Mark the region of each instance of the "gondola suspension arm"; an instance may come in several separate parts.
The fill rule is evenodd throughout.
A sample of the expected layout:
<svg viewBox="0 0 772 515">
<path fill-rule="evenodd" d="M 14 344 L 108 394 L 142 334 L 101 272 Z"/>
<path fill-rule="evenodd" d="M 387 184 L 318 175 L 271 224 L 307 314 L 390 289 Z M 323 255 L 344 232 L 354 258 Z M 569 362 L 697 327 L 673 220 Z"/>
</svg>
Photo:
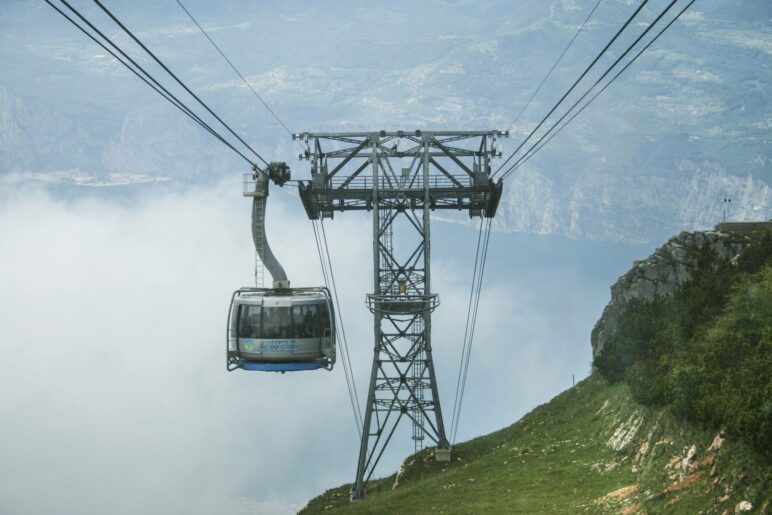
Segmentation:
<svg viewBox="0 0 772 515">
<path fill-rule="evenodd" d="M 290 170 L 286 163 L 280 162 L 271 162 L 263 171 L 254 166 L 253 171 L 254 186 L 252 216 L 252 232 L 253 240 L 258 256 L 272 277 L 273 283 L 273 288 L 288 289 L 290 285 L 285 270 L 273 253 L 267 241 L 265 231 L 265 215 L 270 183 L 271 181 L 281 187 L 290 177 Z"/>
</svg>

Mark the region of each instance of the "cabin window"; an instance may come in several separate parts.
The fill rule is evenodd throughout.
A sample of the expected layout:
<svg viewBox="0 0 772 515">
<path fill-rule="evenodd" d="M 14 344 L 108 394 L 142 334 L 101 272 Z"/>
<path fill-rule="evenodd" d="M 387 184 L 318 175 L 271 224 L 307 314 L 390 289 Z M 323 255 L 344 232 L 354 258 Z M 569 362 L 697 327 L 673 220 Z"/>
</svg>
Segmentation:
<svg viewBox="0 0 772 515">
<path fill-rule="evenodd" d="M 312 338 L 324 337 L 326 329 L 330 329 L 330 316 L 327 304 L 304 304 L 291 307 L 263 307 L 259 305 L 240 305 L 238 316 L 238 338 L 265 339 Z"/>
<path fill-rule="evenodd" d="M 319 304 L 318 307 L 317 321 L 315 325 L 315 336 L 320 337 L 324 337 L 326 329 L 331 329 L 331 325 L 329 309 L 327 304 Z"/>
<path fill-rule="evenodd" d="M 283 339 L 293 337 L 292 332 L 291 307 L 268 307 L 263 310 L 262 331 L 262 339 Z"/>
<path fill-rule="evenodd" d="M 296 338 L 309 338 L 313 337 L 313 329 L 310 324 L 311 318 L 311 306 L 304 306 L 292 306 L 292 319 L 295 328 L 293 332 Z"/>
<path fill-rule="evenodd" d="M 325 336 L 325 330 L 330 328 L 329 311 L 326 304 L 309 304 L 305 305 L 293 306 L 293 316 L 295 331 L 296 338 L 319 338 Z"/>
<path fill-rule="evenodd" d="M 259 305 L 240 305 L 239 307 L 238 338 L 250 338 L 254 339 L 261 338 L 261 317 L 262 307 Z"/>
</svg>

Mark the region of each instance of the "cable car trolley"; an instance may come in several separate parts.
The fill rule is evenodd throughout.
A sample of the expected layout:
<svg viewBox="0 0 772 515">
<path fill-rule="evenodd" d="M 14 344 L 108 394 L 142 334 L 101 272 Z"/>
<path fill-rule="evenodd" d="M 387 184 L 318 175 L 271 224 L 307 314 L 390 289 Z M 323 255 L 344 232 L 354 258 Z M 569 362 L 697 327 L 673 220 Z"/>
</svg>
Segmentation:
<svg viewBox="0 0 772 515">
<path fill-rule="evenodd" d="M 269 179 L 280 186 L 289 179 L 289 169 L 285 163 L 270 163 L 265 171 L 256 169 L 245 177 L 243 196 L 253 197 L 252 224 L 252 234 L 257 254 L 273 278 L 273 288 L 244 287 L 237 290 L 232 295 L 228 317 L 226 344 L 226 367 L 229 372 L 238 369 L 254 371 L 266 371 L 281 372 L 323 369 L 332 370 L 336 360 L 336 348 L 335 315 L 331 295 L 326 287 L 290 288 L 285 271 L 270 249 L 265 236 L 265 210 L 268 194 Z"/>
</svg>

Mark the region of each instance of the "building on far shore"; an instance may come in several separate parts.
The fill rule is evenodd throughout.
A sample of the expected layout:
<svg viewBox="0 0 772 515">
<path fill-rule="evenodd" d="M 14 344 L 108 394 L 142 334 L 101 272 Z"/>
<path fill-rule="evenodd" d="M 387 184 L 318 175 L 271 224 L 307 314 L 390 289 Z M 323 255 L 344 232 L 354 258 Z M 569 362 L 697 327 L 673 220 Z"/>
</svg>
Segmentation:
<svg viewBox="0 0 772 515">
<path fill-rule="evenodd" d="M 715 228 L 716 231 L 726 233 L 736 233 L 745 234 L 749 233 L 769 230 L 772 231 L 772 220 L 767 221 L 751 222 L 727 222 L 719 223 Z"/>
</svg>

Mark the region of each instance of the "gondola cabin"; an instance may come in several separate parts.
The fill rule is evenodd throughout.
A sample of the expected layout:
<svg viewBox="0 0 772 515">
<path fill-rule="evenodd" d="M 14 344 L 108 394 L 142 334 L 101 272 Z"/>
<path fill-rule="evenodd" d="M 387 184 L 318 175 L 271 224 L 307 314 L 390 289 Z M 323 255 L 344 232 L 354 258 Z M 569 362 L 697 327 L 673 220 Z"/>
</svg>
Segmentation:
<svg viewBox="0 0 772 515">
<path fill-rule="evenodd" d="M 244 288 L 234 291 L 229 312 L 227 336 L 227 367 L 229 371 L 240 368 L 245 370 L 282 372 L 318 369 L 322 368 L 331 370 L 335 362 L 335 329 L 334 312 L 329 291 L 325 288 L 304 288 L 282 289 Z"/>
</svg>

